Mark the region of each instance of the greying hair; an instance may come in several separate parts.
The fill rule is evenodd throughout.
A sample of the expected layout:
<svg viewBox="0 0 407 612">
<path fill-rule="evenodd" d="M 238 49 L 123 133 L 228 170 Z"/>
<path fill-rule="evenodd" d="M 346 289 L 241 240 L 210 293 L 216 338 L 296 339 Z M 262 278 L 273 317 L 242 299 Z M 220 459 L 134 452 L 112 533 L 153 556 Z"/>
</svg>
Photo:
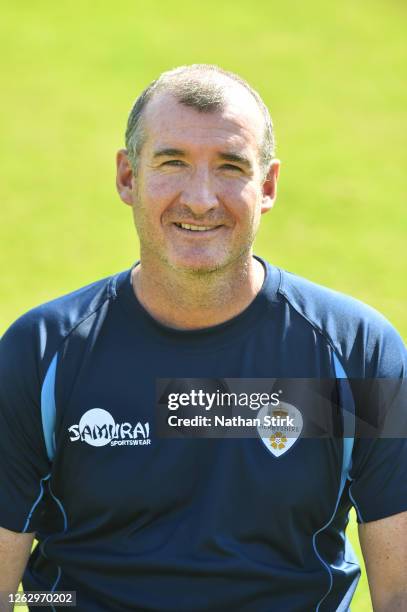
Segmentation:
<svg viewBox="0 0 407 612">
<path fill-rule="evenodd" d="M 145 138 L 142 117 L 144 109 L 155 93 L 159 91 L 166 91 L 172 94 L 182 104 L 193 108 L 200 112 L 205 112 L 209 113 L 223 110 L 225 103 L 225 85 L 224 81 L 228 78 L 244 87 L 254 98 L 264 118 L 264 128 L 263 139 L 259 153 L 262 170 L 264 177 L 275 154 L 275 141 L 272 121 L 269 111 L 258 93 L 243 79 L 234 73 L 226 71 L 215 65 L 199 64 L 195 64 L 188 66 L 182 66 L 163 73 L 146 88 L 136 100 L 129 115 L 125 137 L 127 153 L 134 172 L 137 172 L 138 161 Z"/>
</svg>

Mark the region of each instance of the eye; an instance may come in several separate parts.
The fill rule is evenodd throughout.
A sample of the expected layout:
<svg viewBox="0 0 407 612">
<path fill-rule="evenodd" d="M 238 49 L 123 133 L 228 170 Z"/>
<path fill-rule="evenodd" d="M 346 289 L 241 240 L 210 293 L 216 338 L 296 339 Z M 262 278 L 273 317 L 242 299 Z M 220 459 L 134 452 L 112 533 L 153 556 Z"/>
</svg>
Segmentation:
<svg viewBox="0 0 407 612">
<path fill-rule="evenodd" d="M 174 167 L 180 166 L 184 166 L 185 164 L 186 163 L 181 160 L 176 160 L 170 160 L 166 161 L 161 164 L 163 166 L 176 166 Z"/>
<path fill-rule="evenodd" d="M 242 169 L 238 166 L 231 164 L 224 164 L 220 167 L 223 169 L 235 171 L 242 172 Z"/>
</svg>

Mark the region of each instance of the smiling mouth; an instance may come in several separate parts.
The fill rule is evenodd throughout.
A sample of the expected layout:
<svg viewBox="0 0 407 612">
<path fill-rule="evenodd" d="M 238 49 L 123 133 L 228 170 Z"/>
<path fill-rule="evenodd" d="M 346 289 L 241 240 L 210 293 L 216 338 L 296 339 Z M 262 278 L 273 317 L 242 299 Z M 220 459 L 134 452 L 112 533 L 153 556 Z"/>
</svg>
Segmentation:
<svg viewBox="0 0 407 612">
<path fill-rule="evenodd" d="M 212 226 L 198 225 L 183 223 L 175 223 L 176 227 L 177 227 L 183 230 L 191 232 L 206 232 L 213 231 L 221 227 L 221 225 Z"/>
</svg>

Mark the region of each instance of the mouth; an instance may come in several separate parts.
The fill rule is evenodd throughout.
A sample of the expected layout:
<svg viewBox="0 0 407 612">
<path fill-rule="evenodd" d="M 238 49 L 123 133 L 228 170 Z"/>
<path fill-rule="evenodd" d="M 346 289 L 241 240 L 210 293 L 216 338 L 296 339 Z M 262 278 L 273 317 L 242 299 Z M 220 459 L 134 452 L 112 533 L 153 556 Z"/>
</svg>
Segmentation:
<svg viewBox="0 0 407 612">
<path fill-rule="evenodd" d="M 177 223 L 177 222 L 173 224 L 182 231 L 184 232 L 200 234 L 205 234 L 213 232 L 222 227 L 222 225 L 210 226 L 205 225 L 201 225 L 182 223 Z"/>
</svg>

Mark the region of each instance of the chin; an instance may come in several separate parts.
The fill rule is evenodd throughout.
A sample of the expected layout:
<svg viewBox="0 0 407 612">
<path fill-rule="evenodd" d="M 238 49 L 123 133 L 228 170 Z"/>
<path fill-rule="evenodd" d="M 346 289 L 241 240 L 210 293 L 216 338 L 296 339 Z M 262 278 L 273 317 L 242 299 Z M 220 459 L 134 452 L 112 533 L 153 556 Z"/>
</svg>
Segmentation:
<svg viewBox="0 0 407 612">
<path fill-rule="evenodd" d="M 213 258 L 209 258 L 204 260 L 196 259 L 185 259 L 177 258 L 168 262 L 173 269 L 184 273 L 188 273 L 196 275 L 204 275 L 216 272 L 223 268 L 228 264 L 222 260 L 217 260 Z"/>
</svg>

